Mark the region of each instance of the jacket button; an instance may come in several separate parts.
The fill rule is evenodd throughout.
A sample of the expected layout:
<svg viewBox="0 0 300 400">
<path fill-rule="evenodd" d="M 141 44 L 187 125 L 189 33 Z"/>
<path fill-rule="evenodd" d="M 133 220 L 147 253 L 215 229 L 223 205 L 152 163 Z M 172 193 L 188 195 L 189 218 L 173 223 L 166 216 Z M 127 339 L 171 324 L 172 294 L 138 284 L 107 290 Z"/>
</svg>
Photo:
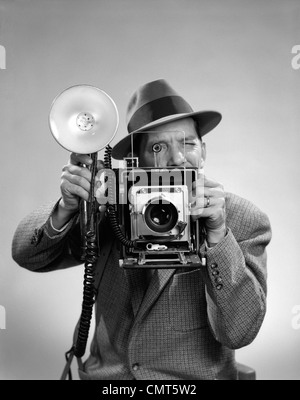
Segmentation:
<svg viewBox="0 0 300 400">
<path fill-rule="evenodd" d="M 218 290 L 222 289 L 223 285 L 222 284 L 218 284 L 216 287 L 217 291 Z"/>
<path fill-rule="evenodd" d="M 222 278 L 218 277 L 215 278 L 215 283 L 218 284 L 222 283 Z"/>
<path fill-rule="evenodd" d="M 219 271 L 216 269 L 215 268 L 212 272 L 213 277 L 214 276 L 219 275 Z"/>
<path fill-rule="evenodd" d="M 212 269 L 216 268 L 218 265 L 217 263 L 212 263 L 211 266 Z"/>
<path fill-rule="evenodd" d="M 31 244 L 37 246 L 39 243 L 43 235 L 43 230 L 41 229 L 35 228 L 34 233 L 31 239 Z"/>
<path fill-rule="evenodd" d="M 31 243 L 32 245 L 36 244 L 37 239 L 35 235 L 33 235 L 31 239 Z"/>
<path fill-rule="evenodd" d="M 133 371 L 137 371 L 139 368 L 139 364 L 137 363 L 133 364 L 132 367 Z"/>
</svg>

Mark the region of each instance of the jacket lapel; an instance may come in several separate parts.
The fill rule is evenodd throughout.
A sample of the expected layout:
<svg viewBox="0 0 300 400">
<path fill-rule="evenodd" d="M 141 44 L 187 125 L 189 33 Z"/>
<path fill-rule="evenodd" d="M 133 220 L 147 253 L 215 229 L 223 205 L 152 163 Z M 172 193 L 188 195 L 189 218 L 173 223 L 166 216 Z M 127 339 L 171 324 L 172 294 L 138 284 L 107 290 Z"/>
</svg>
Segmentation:
<svg viewBox="0 0 300 400">
<path fill-rule="evenodd" d="M 139 269 L 127 269 L 126 274 L 131 294 L 131 299 L 134 315 L 136 319 L 141 319 L 145 313 L 149 310 L 159 296 L 165 286 L 175 271 L 175 269 L 155 269 L 149 284 L 147 281 L 146 273 L 145 269 L 141 268 Z"/>
<path fill-rule="evenodd" d="M 157 299 L 173 274 L 175 273 L 175 269 L 156 269 L 150 281 L 147 289 L 140 305 L 136 319 L 140 320 L 151 307 Z"/>
<path fill-rule="evenodd" d="M 127 279 L 129 287 L 131 297 L 131 301 L 134 315 L 136 317 L 137 314 L 144 296 L 145 292 L 147 288 L 146 275 L 144 270 L 138 269 L 125 269 L 125 275 Z"/>
</svg>

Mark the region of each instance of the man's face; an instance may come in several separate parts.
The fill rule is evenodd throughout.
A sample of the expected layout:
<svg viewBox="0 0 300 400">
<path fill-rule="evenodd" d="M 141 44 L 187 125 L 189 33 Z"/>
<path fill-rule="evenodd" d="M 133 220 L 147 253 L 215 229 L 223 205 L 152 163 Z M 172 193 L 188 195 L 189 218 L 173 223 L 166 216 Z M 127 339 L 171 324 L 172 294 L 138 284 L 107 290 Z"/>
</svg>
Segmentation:
<svg viewBox="0 0 300 400">
<path fill-rule="evenodd" d="M 168 167 L 194 167 L 199 168 L 203 167 L 206 155 L 205 146 L 199 138 L 192 118 L 187 118 L 167 123 L 153 129 L 153 132 L 147 134 L 142 132 L 142 135 L 139 158 L 139 163 L 140 167 L 159 167 L 163 168 Z M 161 150 L 155 154 L 153 147 Z"/>
</svg>

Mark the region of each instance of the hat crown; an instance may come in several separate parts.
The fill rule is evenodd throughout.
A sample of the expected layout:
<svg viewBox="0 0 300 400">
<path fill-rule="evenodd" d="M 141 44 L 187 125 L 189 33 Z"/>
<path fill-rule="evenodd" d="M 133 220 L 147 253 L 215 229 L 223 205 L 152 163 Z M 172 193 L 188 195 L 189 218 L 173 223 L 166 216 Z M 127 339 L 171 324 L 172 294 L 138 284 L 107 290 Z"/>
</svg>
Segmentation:
<svg viewBox="0 0 300 400">
<path fill-rule="evenodd" d="M 163 79 L 159 79 L 145 84 L 139 88 L 131 97 L 127 109 L 127 127 L 129 135 L 118 142 L 112 149 L 112 157 L 121 160 L 133 151 L 132 144 L 135 137 L 138 133 L 153 131 L 161 125 L 186 118 L 193 118 L 197 125 L 197 134 L 202 137 L 218 125 L 222 117 L 220 113 L 215 111 L 198 111 L 194 112 L 191 106 Z"/>
<path fill-rule="evenodd" d="M 169 85 L 167 81 L 163 79 L 159 79 L 145 84 L 139 88 L 132 96 L 129 102 L 127 110 L 127 127 L 129 133 L 157 120 L 172 115 L 194 112 L 189 104 Z"/>
</svg>

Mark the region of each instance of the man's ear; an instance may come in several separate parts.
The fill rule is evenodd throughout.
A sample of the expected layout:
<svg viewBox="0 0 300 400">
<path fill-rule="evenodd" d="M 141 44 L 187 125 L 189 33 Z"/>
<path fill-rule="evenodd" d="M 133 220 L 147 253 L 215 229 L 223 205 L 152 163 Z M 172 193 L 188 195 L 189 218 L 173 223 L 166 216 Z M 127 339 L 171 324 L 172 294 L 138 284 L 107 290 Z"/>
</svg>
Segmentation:
<svg viewBox="0 0 300 400">
<path fill-rule="evenodd" d="M 205 142 L 201 142 L 201 153 L 200 168 L 203 168 L 206 160 L 206 146 Z"/>
</svg>

